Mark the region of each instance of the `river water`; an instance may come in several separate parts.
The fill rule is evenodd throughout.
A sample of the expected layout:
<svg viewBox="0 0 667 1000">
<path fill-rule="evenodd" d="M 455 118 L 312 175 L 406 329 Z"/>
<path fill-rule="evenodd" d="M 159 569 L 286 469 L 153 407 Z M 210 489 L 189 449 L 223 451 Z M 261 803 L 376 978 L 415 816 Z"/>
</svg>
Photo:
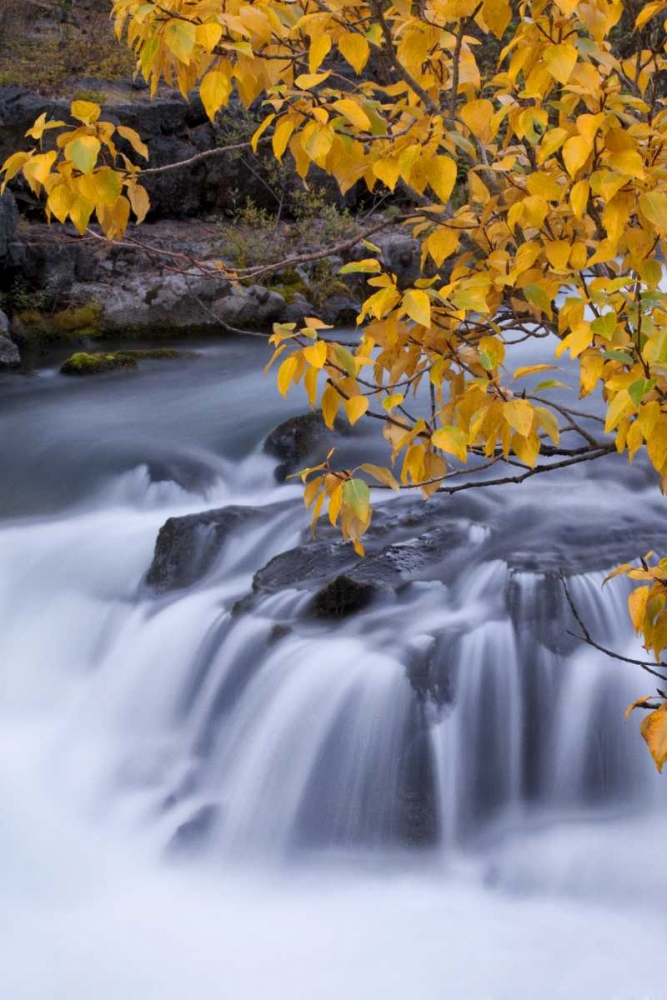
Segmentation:
<svg viewBox="0 0 667 1000">
<path fill-rule="evenodd" d="M 619 651 L 637 649 L 627 627 L 623 583 L 600 590 L 605 568 L 591 553 L 607 550 L 609 564 L 642 550 L 647 522 L 659 537 L 663 506 L 645 471 L 610 462 L 445 507 L 459 541 L 442 566 L 343 622 L 321 623 L 304 614 L 310 595 L 293 586 L 259 597 L 244 614 L 230 611 L 251 589 L 253 572 L 299 543 L 307 521 L 296 485 L 278 485 L 260 444 L 272 426 L 303 407 L 303 398 L 282 401 L 262 371 L 266 345 L 246 338 L 202 345 L 196 361 L 144 363 L 139 371 L 70 381 L 47 364 L 29 377 L 7 375 L 0 386 L 0 802 L 0 996 L 9 1000 L 211 1000 L 220 998 L 441 1000 L 562 1000 L 663 1000 L 664 876 L 662 871 L 663 785 L 641 743 L 636 722 L 622 723 L 623 707 L 652 688 L 640 673 L 570 641 L 562 595 L 547 584 L 554 567 L 576 568 L 571 590 L 590 627 Z M 271 508 L 271 515 L 240 526 L 205 579 L 190 589 L 158 596 L 145 585 L 158 531 L 168 517 L 233 505 Z M 342 443 L 351 456 L 375 447 L 363 436 Z"/>
</svg>

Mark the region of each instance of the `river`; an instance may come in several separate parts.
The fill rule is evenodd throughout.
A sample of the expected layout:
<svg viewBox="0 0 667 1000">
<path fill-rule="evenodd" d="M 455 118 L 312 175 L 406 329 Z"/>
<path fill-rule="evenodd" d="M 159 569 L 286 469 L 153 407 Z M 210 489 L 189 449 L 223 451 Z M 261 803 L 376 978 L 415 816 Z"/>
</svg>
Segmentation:
<svg viewBox="0 0 667 1000">
<path fill-rule="evenodd" d="M 648 677 L 565 637 L 574 626 L 552 581 L 557 567 L 577 568 L 570 585 L 577 605 L 598 636 L 620 651 L 638 649 L 627 625 L 624 583 L 600 590 L 605 567 L 642 549 L 646 534 L 660 535 L 663 504 L 645 469 L 607 460 L 503 491 L 486 489 L 442 509 L 456 540 L 434 568 L 345 620 L 320 621 L 306 614 L 310 593 L 292 585 L 259 595 L 238 613 L 257 569 L 300 543 L 307 521 L 297 485 L 279 485 L 261 443 L 271 427 L 305 407 L 299 395 L 284 402 L 261 370 L 267 354 L 263 341 L 232 339 L 201 343 L 195 361 L 143 363 L 139 371 L 72 380 L 59 375 L 55 361 L 0 382 L 0 862 L 0 996 L 9 1000 L 218 1000 L 229 997 L 281 1000 L 443 1000 L 663 1000 L 663 784 L 641 742 L 636 721 L 623 723 L 625 704 L 653 690 Z M 237 529 L 204 579 L 187 589 L 156 595 L 145 583 L 159 529 L 167 518 L 233 505 L 271 510 Z M 365 433 L 341 443 L 352 457 L 377 447 Z"/>
</svg>

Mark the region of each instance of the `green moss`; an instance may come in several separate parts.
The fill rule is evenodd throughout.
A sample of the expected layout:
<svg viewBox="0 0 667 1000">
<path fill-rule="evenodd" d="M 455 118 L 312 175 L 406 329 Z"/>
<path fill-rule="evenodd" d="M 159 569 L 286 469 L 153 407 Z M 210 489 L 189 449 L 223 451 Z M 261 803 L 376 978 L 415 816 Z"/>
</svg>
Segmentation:
<svg viewBox="0 0 667 1000">
<path fill-rule="evenodd" d="M 61 373 L 68 375 L 92 375 L 124 368 L 138 368 L 138 362 L 133 358 L 123 357 L 118 354 L 91 354 L 83 352 L 78 352 L 73 355 L 62 364 L 60 369 Z"/>
<path fill-rule="evenodd" d="M 144 350 L 136 349 L 124 350 L 115 352 L 115 357 L 137 361 L 148 360 L 169 360 L 188 359 L 197 357 L 196 352 L 188 351 L 183 351 L 172 348 L 157 348 Z"/>
<path fill-rule="evenodd" d="M 68 308 L 55 313 L 47 313 L 35 308 L 18 312 L 17 316 L 24 340 L 36 347 L 42 344 L 75 341 L 83 337 L 99 337 L 102 314 L 101 306 L 95 300 L 82 305 Z"/>
</svg>

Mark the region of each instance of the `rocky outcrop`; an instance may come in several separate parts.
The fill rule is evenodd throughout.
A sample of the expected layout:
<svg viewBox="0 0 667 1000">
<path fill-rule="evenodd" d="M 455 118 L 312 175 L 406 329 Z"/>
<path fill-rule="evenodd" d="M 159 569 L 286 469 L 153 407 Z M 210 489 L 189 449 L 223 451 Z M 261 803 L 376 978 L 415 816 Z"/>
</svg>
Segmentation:
<svg viewBox="0 0 667 1000">
<path fill-rule="evenodd" d="M 94 299 L 100 309 L 100 331 L 106 335 L 148 334 L 153 336 L 201 330 L 267 330 L 284 315 L 285 301 L 279 294 L 261 286 L 236 287 L 222 278 L 207 279 L 195 271 L 184 274 L 168 274 L 146 273 L 115 283 L 97 283 L 74 287 L 72 294 L 81 299 Z"/>
<path fill-rule="evenodd" d="M 0 268 L 9 261 L 11 247 L 14 240 L 14 236 L 18 217 L 17 207 L 12 192 L 6 191 L 0 198 Z"/>
<path fill-rule="evenodd" d="M 146 577 L 146 582 L 156 593 L 166 593 L 191 586 L 204 577 L 213 566 L 229 537 L 243 526 L 253 522 L 260 523 L 285 508 L 280 504 L 259 508 L 232 506 L 191 515 L 169 518 L 159 531 L 153 560 Z"/>
</svg>

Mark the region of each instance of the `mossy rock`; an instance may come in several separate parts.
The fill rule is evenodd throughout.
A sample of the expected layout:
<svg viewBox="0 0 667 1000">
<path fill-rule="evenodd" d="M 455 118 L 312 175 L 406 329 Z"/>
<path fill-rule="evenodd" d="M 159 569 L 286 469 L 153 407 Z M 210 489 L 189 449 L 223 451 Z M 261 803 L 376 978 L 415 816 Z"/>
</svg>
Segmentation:
<svg viewBox="0 0 667 1000">
<path fill-rule="evenodd" d="M 157 348 L 153 349 L 135 349 L 123 350 L 115 352 L 115 357 L 117 358 L 133 360 L 137 362 L 147 360 L 175 360 L 196 358 L 198 356 L 196 352 L 192 351 L 184 351 L 172 348 Z"/>
<path fill-rule="evenodd" d="M 99 337 L 101 329 L 102 309 L 98 302 L 92 301 L 83 305 L 70 307 L 55 313 L 48 313 L 35 309 L 24 310 L 16 315 L 22 340 L 29 345 L 37 346 L 43 344 L 74 341 L 87 337 Z"/>
<path fill-rule="evenodd" d="M 83 352 L 74 354 L 61 365 L 60 372 L 66 375 L 93 375 L 119 369 L 134 369 L 138 367 L 138 361 L 133 358 L 123 357 L 118 354 L 91 354 Z"/>
</svg>

